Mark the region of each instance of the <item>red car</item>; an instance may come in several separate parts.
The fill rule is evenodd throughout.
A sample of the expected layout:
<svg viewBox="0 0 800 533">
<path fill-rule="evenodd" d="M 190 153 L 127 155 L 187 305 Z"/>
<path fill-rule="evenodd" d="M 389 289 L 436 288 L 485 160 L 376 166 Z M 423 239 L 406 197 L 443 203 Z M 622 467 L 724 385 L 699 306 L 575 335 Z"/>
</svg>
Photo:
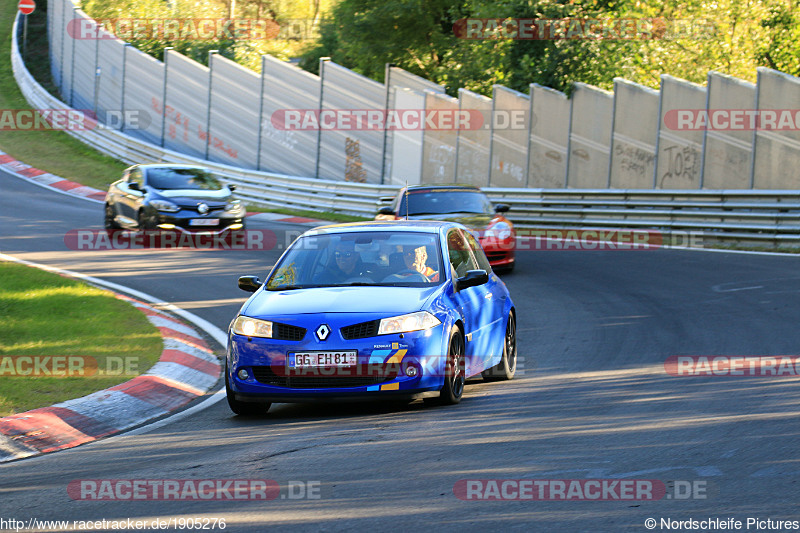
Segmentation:
<svg viewBox="0 0 800 533">
<path fill-rule="evenodd" d="M 401 189 L 396 197 L 383 199 L 393 203 L 380 208 L 375 220 L 425 219 L 451 221 L 459 222 L 472 230 L 483 248 L 493 269 L 497 271 L 510 272 L 515 266 L 515 235 L 513 224 L 502 215 L 510 209 L 506 204 L 493 205 L 487 196 L 478 187 L 458 185 L 420 185 Z"/>
</svg>

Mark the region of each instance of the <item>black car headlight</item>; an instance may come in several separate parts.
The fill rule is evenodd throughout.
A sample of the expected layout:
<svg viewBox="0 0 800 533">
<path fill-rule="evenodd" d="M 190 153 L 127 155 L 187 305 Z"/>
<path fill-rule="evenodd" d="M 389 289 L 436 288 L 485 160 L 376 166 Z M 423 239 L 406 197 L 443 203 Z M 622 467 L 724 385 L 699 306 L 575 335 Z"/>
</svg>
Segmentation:
<svg viewBox="0 0 800 533">
<path fill-rule="evenodd" d="M 180 211 L 180 207 L 173 203 L 169 201 L 165 200 L 153 200 L 149 202 L 152 207 L 159 211 L 166 212 L 176 212 Z"/>
</svg>

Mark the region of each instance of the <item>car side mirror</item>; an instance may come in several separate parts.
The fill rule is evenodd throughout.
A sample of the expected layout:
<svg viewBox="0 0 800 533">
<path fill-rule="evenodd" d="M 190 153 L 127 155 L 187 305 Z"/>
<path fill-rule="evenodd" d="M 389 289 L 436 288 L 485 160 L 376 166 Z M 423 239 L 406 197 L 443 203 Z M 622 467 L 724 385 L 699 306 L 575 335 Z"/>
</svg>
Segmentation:
<svg viewBox="0 0 800 533">
<path fill-rule="evenodd" d="M 507 204 L 497 204 L 495 207 L 495 212 L 498 213 L 504 213 L 509 211 L 511 207 Z"/>
<path fill-rule="evenodd" d="M 135 191 L 144 192 L 142 187 L 140 186 L 138 182 L 131 182 L 127 185 L 129 189 Z"/>
<path fill-rule="evenodd" d="M 393 210 L 392 206 L 384 206 L 379 209 L 378 213 L 382 215 L 393 215 L 395 214 Z"/>
<path fill-rule="evenodd" d="M 263 284 L 260 279 L 256 276 L 243 276 L 238 278 L 238 287 L 242 290 L 249 292 L 256 292 Z"/>
<path fill-rule="evenodd" d="M 237 187 L 233 184 L 227 184 L 228 187 L 231 192 L 235 191 Z"/>
<path fill-rule="evenodd" d="M 464 276 L 457 279 L 455 283 L 455 290 L 458 291 L 469 287 L 478 286 L 487 283 L 489 279 L 489 276 L 487 272 L 483 270 L 469 270 Z"/>
</svg>

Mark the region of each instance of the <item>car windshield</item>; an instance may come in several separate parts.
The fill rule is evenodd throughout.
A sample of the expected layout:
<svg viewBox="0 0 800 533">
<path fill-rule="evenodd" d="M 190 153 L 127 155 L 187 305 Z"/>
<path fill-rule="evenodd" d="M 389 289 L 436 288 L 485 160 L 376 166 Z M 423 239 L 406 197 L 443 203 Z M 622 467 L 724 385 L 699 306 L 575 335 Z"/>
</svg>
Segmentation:
<svg viewBox="0 0 800 533">
<path fill-rule="evenodd" d="M 483 192 L 472 190 L 429 190 L 417 191 L 411 190 L 407 195 L 403 195 L 398 213 L 401 216 L 410 215 L 417 215 L 459 213 L 492 214 L 492 204 Z M 408 202 L 408 210 L 405 208 Z"/>
<path fill-rule="evenodd" d="M 365 232 L 319 234 L 304 236 L 295 241 L 273 270 L 266 284 L 267 290 L 284 290 L 339 286 L 386 286 L 425 287 L 442 283 L 441 255 L 436 234 L 417 232 Z"/>
<path fill-rule="evenodd" d="M 147 184 L 155 189 L 164 190 L 220 190 L 224 187 L 215 177 L 203 169 L 197 168 L 151 168 L 147 170 Z"/>
</svg>

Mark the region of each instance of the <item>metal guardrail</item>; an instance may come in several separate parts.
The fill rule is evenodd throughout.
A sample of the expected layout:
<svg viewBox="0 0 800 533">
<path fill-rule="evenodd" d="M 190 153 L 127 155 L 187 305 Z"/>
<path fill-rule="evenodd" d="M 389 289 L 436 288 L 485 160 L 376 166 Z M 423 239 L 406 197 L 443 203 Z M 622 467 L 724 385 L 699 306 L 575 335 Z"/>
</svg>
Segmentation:
<svg viewBox="0 0 800 533">
<path fill-rule="evenodd" d="M 485 188 L 492 201 L 511 204 L 509 218 L 520 227 L 592 228 L 597 229 L 624 228 L 634 229 L 655 228 L 669 234 L 693 232 L 705 241 L 731 241 L 759 245 L 800 245 L 800 190 L 692 190 L 528 189 Z M 128 163 L 165 162 L 203 165 L 238 187 L 237 194 L 248 203 L 260 206 L 324 211 L 372 217 L 380 206 L 380 198 L 396 194 L 400 186 L 366 184 L 315 179 L 243 169 L 199 159 L 138 140 L 115 130 L 99 126 L 93 130 L 69 130 L 70 134 L 101 152 Z M 43 89 L 25 68 L 17 45 L 17 18 L 13 33 L 12 64 L 16 81 L 29 104 L 36 109 L 66 109 L 66 105 Z"/>
</svg>

